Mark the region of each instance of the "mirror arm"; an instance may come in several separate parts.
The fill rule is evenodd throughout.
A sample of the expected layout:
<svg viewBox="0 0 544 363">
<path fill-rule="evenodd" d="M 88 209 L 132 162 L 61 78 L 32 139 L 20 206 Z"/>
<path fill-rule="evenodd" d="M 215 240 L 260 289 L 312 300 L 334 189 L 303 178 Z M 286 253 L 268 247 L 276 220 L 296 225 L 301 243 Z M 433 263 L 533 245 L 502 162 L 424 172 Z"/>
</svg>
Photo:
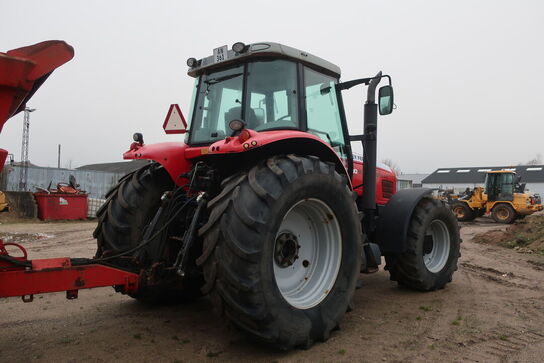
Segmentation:
<svg viewBox="0 0 544 363">
<path fill-rule="evenodd" d="M 346 90 L 351 88 L 357 85 L 362 84 L 368 85 L 372 78 L 364 78 L 360 79 L 357 79 L 340 83 L 339 82 L 336 86 L 338 90 Z"/>
<path fill-rule="evenodd" d="M 347 90 L 355 86 L 362 84 L 369 85 L 369 83 L 373 80 L 378 77 L 378 75 L 374 77 L 373 77 L 357 79 L 339 83 L 335 85 L 338 91 Z M 389 85 L 391 85 L 391 77 L 388 75 L 381 75 L 381 71 L 379 74 L 379 78 L 384 78 L 384 77 L 388 79 Z"/>
</svg>

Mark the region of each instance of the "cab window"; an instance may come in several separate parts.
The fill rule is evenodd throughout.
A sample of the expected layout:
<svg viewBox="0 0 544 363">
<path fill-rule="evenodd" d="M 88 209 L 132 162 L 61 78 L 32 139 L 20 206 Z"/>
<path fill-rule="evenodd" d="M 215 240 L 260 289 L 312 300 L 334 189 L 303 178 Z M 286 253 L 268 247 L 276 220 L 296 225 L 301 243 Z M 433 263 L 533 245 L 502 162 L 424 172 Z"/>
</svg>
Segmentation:
<svg viewBox="0 0 544 363">
<path fill-rule="evenodd" d="M 296 63 L 285 60 L 265 60 L 248 63 L 247 92 L 244 120 L 249 128 L 258 131 L 263 131 L 275 129 L 299 128 L 298 117 L 297 70 Z"/>
<path fill-rule="evenodd" d="M 304 72 L 305 94 L 305 104 L 306 108 L 308 132 L 314 134 L 333 147 L 341 157 L 345 157 L 345 140 L 343 131 L 341 121 L 335 85 L 338 81 L 334 78 L 320 73 L 305 67 Z"/>
</svg>

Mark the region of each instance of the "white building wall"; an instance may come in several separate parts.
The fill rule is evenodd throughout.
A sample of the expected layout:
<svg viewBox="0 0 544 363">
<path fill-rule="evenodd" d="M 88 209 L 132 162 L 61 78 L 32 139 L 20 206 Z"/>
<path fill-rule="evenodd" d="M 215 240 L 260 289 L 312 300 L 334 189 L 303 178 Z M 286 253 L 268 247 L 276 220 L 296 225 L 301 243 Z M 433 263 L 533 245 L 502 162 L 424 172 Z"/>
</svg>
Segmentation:
<svg viewBox="0 0 544 363">
<path fill-rule="evenodd" d="M 531 194 L 540 194 L 543 198 L 544 196 L 544 183 L 527 183 L 526 187 L 526 191 L 527 191 Z"/>
<path fill-rule="evenodd" d="M 427 183 L 423 184 L 423 188 L 440 189 L 454 189 L 454 193 L 458 194 L 466 190 L 467 187 L 471 189 L 477 186 L 485 187 L 484 183 L 479 184 L 469 183 L 452 183 L 432 184 Z M 527 183 L 526 187 L 526 191 L 529 191 L 530 194 L 535 194 L 537 193 L 544 197 L 544 183 Z"/>
<path fill-rule="evenodd" d="M 484 186 L 484 184 L 466 183 L 445 183 L 437 184 L 423 183 L 422 187 L 426 188 L 437 189 L 453 189 L 456 194 L 460 193 L 464 191 L 468 188 L 472 189 L 476 187 L 477 186 Z"/>
</svg>

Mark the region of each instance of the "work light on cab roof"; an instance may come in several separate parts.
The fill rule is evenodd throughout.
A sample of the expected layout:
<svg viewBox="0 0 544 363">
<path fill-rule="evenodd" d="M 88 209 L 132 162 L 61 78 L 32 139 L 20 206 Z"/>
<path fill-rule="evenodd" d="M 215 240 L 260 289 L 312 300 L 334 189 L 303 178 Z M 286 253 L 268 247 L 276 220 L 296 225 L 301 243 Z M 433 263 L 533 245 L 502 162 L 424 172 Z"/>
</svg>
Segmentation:
<svg viewBox="0 0 544 363">
<path fill-rule="evenodd" d="M 242 53 L 246 51 L 247 50 L 247 46 L 242 42 L 237 42 L 232 45 L 232 50 L 237 53 Z"/>
</svg>

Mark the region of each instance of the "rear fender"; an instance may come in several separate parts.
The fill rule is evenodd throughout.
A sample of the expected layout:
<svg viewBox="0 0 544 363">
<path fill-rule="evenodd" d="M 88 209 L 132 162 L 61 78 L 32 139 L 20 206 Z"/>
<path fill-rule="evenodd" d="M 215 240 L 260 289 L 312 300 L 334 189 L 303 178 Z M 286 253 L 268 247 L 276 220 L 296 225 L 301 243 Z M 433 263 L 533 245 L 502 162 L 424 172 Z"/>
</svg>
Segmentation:
<svg viewBox="0 0 544 363">
<path fill-rule="evenodd" d="M 337 172 L 347 177 L 346 183 L 351 187 L 351 181 L 349 177 L 344 163 L 335 152 L 333 148 L 318 137 L 314 135 L 296 130 L 281 130 L 262 132 L 258 132 L 251 130 L 247 130 L 250 136 L 249 138 L 243 141 L 237 136 L 224 139 L 216 142 L 208 148 L 206 158 L 222 159 L 220 157 L 231 157 L 240 158 L 240 160 L 262 160 L 275 155 L 295 154 L 302 155 L 313 155 L 319 157 L 322 161 L 334 162 Z M 200 151 L 196 154 L 203 154 Z"/>
<path fill-rule="evenodd" d="M 403 189 L 394 194 L 382 210 L 379 218 L 376 236 L 376 240 L 379 245 L 383 255 L 392 254 L 396 254 L 405 252 L 407 248 L 407 240 L 410 221 L 414 210 L 421 199 L 432 194 L 432 190 L 425 188 L 416 188 L 412 189 Z"/>
<path fill-rule="evenodd" d="M 185 156 L 185 152 L 188 147 L 187 145 L 181 142 L 166 142 L 164 143 L 160 143 L 140 146 L 135 143 L 131 147 L 131 149 L 123 154 L 123 159 L 145 159 L 152 160 L 162 165 L 167 171 L 176 185 L 184 185 L 189 181 L 181 175 L 191 170 L 192 164 Z"/>
</svg>

